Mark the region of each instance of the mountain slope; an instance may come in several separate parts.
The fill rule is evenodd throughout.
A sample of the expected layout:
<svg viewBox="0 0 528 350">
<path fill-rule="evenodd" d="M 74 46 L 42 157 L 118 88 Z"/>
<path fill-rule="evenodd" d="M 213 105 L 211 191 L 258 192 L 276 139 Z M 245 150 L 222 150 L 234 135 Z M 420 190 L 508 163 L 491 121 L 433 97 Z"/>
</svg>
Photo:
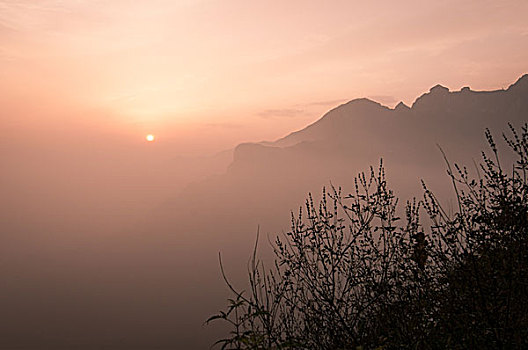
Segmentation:
<svg viewBox="0 0 528 350">
<path fill-rule="evenodd" d="M 506 90 L 486 91 L 472 91 L 468 86 L 456 92 L 451 92 L 446 88 L 440 85 L 436 85 L 428 92 L 417 98 L 410 109 L 401 102 L 392 110 L 376 102 L 366 99 L 356 99 L 333 109 L 314 123 L 299 131 L 294 132 L 289 135 L 274 142 L 274 146 L 287 146 L 300 142 L 321 139 L 335 139 L 359 130 L 366 131 L 358 126 L 368 127 L 375 127 L 380 132 L 387 131 L 396 126 L 401 129 L 411 123 L 416 127 L 428 127 L 444 125 L 443 130 L 452 128 L 456 125 L 446 125 L 445 122 L 461 123 L 466 127 L 479 127 L 471 123 L 486 124 L 490 127 L 499 126 L 501 118 L 496 115 L 500 112 L 506 119 L 517 120 L 525 119 L 528 111 L 528 74 L 520 78 Z"/>
</svg>

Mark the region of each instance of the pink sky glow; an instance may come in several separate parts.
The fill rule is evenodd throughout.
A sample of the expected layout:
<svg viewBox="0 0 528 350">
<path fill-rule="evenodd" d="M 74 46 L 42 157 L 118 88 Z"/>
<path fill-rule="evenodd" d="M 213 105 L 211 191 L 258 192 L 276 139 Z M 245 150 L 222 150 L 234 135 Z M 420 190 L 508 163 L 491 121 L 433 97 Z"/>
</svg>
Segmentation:
<svg viewBox="0 0 528 350">
<path fill-rule="evenodd" d="M 401 100 L 410 105 L 418 95 L 438 83 L 455 90 L 467 85 L 477 90 L 505 88 L 528 70 L 528 2 L 524 1 L 315 1 L 169 0 L 125 1 L 0 0 L 0 122 L 5 130 L 17 131 L 31 129 L 40 131 L 90 129 L 119 138 L 143 141 L 147 133 L 157 134 L 159 142 L 170 139 L 183 153 L 208 152 L 233 146 L 242 141 L 278 138 L 315 120 L 328 109 L 353 98 L 368 97 L 391 107 Z"/>
</svg>

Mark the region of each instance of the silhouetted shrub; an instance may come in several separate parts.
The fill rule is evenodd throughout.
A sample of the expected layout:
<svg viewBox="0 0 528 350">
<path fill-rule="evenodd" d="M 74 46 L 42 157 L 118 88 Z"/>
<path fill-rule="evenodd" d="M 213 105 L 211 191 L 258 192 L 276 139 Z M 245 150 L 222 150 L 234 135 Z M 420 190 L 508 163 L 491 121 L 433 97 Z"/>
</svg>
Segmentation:
<svg viewBox="0 0 528 350">
<path fill-rule="evenodd" d="M 256 256 L 257 245 L 249 265 L 249 288 L 245 293 L 236 289 L 225 279 L 234 294 L 227 309 L 212 317 L 208 321 L 220 319 L 232 325 L 231 336 L 216 342 L 226 349 L 411 349 L 524 348 L 528 347 L 528 190 L 527 181 L 528 155 L 528 126 L 524 125 L 520 135 L 510 126 L 512 136 L 503 138 L 515 156 L 515 164 L 509 172 L 502 168 L 497 147 L 489 131 L 486 135 L 491 151 L 488 157 L 485 153 L 476 178 L 472 178 L 466 169 L 448 165 L 448 173 L 454 185 L 458 207 L 456 214 L 448 215 L 434 195 L 424 184 L 424 199 L 407 202 L 404 219 L 397 217 L 397 199 L 387 186 L 383 166 L 355 178 L 355 192 L 344 197 L 339 189 L 332 189 L 331 194 L 324 191 L 320 203 L 316 206 L 311 197 L 307 200 L 304 215 L 292 216 L 291 231 L 277 238 L 272 245 L 275 256 L 272 269 L 266 269 Z"/>
</svg>

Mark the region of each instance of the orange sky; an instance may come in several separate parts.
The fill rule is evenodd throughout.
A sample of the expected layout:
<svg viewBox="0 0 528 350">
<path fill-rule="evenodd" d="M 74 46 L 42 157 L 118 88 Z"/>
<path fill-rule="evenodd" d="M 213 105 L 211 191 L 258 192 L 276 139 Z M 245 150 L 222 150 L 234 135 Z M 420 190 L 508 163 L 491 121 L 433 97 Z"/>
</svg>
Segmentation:
<svg viewBox="0 0 528 350">
<path fill-rule="evenodd" d="M 341 1 L 151 0 L 147 1 L 51 0 L 0 0 L 0 121 L 5 131 L 32 128 L 44 131 L 89 127 L 119 137 L 143 141 L 147 132 L 157 134 L 157 142 L 170 139 L 183 153 L 208 152 L 232 146 L 241 141 L 277 138 L 318 118 L 322 113 L 344 101 L 359 97 L 369 97 L 391 107 L 401 100 L 409 104 L 419 95 L 438 82 L 454 90 L 468 84 L 474 89 L 495 89 L 507 86 L 528 70 L 528 1 Z"/>
</svg>

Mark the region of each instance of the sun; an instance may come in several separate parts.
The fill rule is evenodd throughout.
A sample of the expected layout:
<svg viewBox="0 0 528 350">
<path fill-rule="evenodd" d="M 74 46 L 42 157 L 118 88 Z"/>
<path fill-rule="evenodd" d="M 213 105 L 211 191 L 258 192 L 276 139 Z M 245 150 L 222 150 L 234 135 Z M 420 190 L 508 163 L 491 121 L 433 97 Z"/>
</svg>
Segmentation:
<svg viewBox="0 0 528 350">
<path fill-rule="evenodd" d="M 154 135 L 150 134 L 146 135 L 146 140 L 149 142 L 153 142 L 155 138 Z"/>
</svg>

